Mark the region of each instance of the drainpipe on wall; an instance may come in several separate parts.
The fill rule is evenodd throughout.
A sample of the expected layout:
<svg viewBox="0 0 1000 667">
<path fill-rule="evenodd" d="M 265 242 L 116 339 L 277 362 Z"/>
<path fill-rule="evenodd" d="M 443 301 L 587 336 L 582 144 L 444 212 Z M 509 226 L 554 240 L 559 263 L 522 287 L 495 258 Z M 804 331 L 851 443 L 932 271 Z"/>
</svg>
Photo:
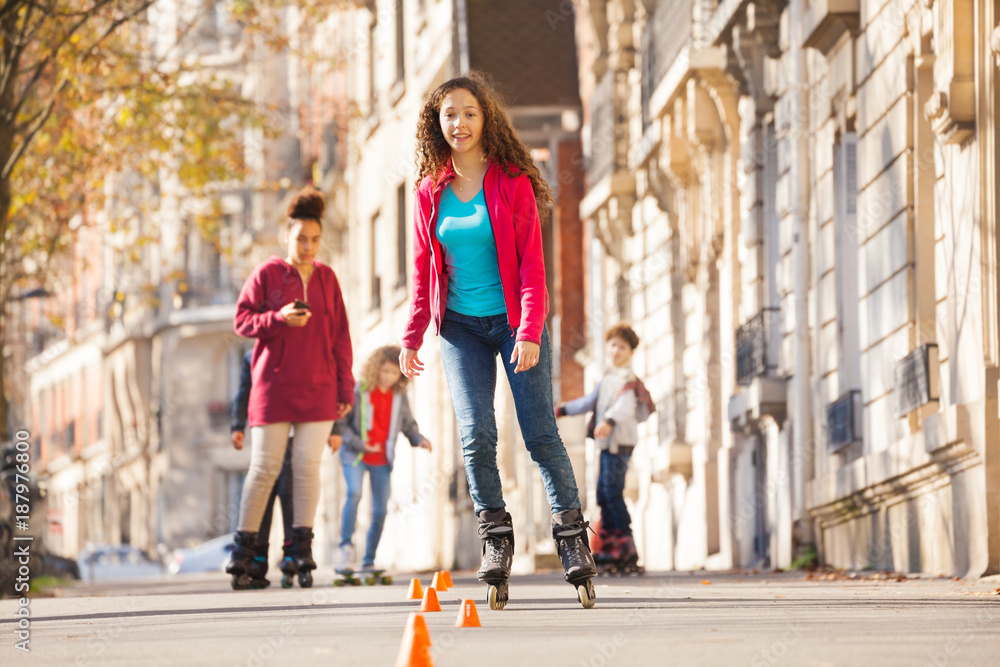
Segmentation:
<svg viewBox="0 0 1000 667">
<path fill-rule="evenodd" d="M 793 141 L 791 167 L 791 190 L 793 298 L 795 319 L 793 332 L 792 425 L 791 479 L 792 539 L 793 559 L 800 555 L 797 548 L 813 542 L 806 504 L 806 483 L 813 464 L 812 429 L 810 407 L 812 403 L 808 291 L 810 286 L 808 213 L 809 207 L 808 119 L 809 115 L 806 54 L 803 45 L 803 18 L 806 0 L 790 0 L 790 50 L 793 99 L 790 130 Z"/>
</svg>

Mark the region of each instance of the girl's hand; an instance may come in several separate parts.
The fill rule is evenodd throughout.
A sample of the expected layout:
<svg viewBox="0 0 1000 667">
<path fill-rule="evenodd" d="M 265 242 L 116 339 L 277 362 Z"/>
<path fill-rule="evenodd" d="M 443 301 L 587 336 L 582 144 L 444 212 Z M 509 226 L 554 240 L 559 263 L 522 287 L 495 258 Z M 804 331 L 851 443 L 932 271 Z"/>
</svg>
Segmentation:
<svg viewBox="0 0 1000 667">
<path fill-rule="evenodd" d="M 342 435 L 330 435 L 328 438 L 328 444 L 332 452 L 335 453 L 339 450 L 342 444 Z"/>
<path fill-rule="evenodd" d="M 516 344 L 510 360 L 512 364 L 516 361 L 517 365 L 514 371 L 516 373 L 528 370 L 535 366 L 538 363 L 540 354 L 540 345 L 529 341 L 518 341 Z"/>
<path fill-rule="evenodd" d="M 343 419 L 350 411 L 352 406 L 347 403 L 338 403 L 338 409 L 339 413 L 337 419 Z"/>
<path fill-rule="evenodd" d="M 378 453 L 382 450 L 380 446 L 371 444 L 366 442 L 363 445 L 364 452 L 373 454 Z"/>
<path fill-rule="evenodd" d="M 601 440 L 605 439 L 610 435 L 612 431 L 612 427 L 609 423 L 605 421 L 601 421 L 594 429 L 594 438 Z"/>
<path fill-rule="evenodd" d="M 417 351 L 405 348 L 402 348 L 399 358 L 399 364 L 401 372 L 407 377 L 411 378 L 419 375 L 424 370 L 424 366 L 417 356 Z"/>
<path fill-rule="evenodd" d="M 242 450 L 244 443 L 245 435 L 243 431 L 234 431 L 231 435 L 231 441 L 233 445 L 236 450 Z"/>
<path fill-rule="evenodd" d="M 305 326 L 311 317 L 311 313 L 309 310 L 299 309 L 295 307 L 294 302 L 287 304 L 279 311 L 287 325 L 293 327 L 301 327 Z"/>
<path fill-rule="evenodd" d="M 427 450 L 428 452 L 432 451 L 432 445 L 428 440 L 424 440 L 418 444 L 417 447 Z"/>
</svg>

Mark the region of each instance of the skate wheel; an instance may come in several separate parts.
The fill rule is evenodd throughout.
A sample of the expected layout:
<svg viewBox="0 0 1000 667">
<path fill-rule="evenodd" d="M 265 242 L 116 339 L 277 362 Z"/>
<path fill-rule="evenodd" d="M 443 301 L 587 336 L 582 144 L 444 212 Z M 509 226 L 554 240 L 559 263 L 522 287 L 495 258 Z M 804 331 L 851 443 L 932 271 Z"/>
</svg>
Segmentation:
<svg viewBox="0 0 1000 667">
<path fill-rule="evenodd" d="M 394 582 L 391 576 L 386 575 L 382 577 L 381 582 L 384 585 L 390 585 Z"/>
<path fill-rule="evenodd" d="M 312 586 L 313 582 L 313 577 L 311 572 L 304 572 L 299 574 L 299 582 L 300 586 L 304 588 L 308 588 Z"/>
<path fill-rule="evenodd" d="M 509 596 L 509 590 L 506 581 L 496 585 L 490 584 L 488 588 L 488 596 L 487 600 L 491 610 L 503 610 L 507 603 Z"/>
<path fill-rule="evenodd" d="M 368 586 L 372 586 L 376 584 L 377 579 L 373 576 L 365 577 L 364 584 Z"/>
<path fill-rule="evenodd" d="M 596 603 L 596 593 L 590 580 L 589 580 L 584 584 L 582 584 L 577 587 L 578 599 L 583 607 L 587 609 L 593 608 Z"/>
<path fill-rule="evenodd" d="M 231 581 L 231 586 L 233 590 L 248 590 L 251 586 L 251 579 L 248 574 L 242 573 L 244 574 L 233 574 Z"/>
</svg>

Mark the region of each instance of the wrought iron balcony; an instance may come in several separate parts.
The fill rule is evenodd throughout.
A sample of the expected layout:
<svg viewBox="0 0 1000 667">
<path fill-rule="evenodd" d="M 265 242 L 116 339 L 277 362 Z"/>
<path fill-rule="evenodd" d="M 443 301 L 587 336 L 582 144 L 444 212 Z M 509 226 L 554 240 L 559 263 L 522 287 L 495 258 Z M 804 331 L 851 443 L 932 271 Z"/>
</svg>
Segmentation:
<svg viewBox="0 0 1000 667">
<path fill-rule="evenodd" d="M 862 413 L 861 394 L 857 389 L 847 393 L 829 405 L 827 409 L 827 434 L 831 454 L 849 445 L 862 439 L 862 426 L 861 417 Z"/>
<path fill-rule="evenodd" d="M 773 334 L 780 320 L 780 308 L 764 308 L 736 331 L 737 383 L 743 386 L 749 386 L 754 378 L 766 374 L 768 369 L 775 366 L 769 362 L 768 349 Z"/>
<path fill-rule="evenodd" d="M 641 50 L 641 101 L 643 128 L 647 127 L 650 122 L 649 102 L 655 88 L 664 77 L 682 49 L 690 42 L 692 34 L 692 10 L 693 0 L 660 0 L 646 24 L 642 35 Z"/>
<path fill-rule="evenodd" d="M 895 367 L 896 416 L 901 417 L 922 406 L 938 399 L 937 365 L 938 357 L 936 344 L 926 344 L 914 350 L 898 362 Z"/>
</svg>

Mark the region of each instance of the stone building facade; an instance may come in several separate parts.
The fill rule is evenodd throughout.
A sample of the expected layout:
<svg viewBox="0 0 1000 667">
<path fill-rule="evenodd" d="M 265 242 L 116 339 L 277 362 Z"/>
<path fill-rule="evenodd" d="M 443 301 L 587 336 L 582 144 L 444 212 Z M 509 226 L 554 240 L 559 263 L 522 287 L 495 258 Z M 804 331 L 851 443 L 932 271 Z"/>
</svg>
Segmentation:
<svg viewBox="0 0 1000 667">
<path fill-rule="evenodd" d="M 659 419 L 644 429 L 629 488 L 642 554 L 649 568 L 787 566 L 816 548 L 821 561 L 838 567 L 877 568 L 975 576 L 1000 569 L 1000 435 L 997 405 L 997 253 L 995 61 L 988 45 L 998 18 L 994 2 L 882 1 L 840 3 L 724 0 L 588 1 L 578 15 L 578 39 L 596 46 L 580 67 L 583 96 L 589 171 L 581 213 L 591 237 L 588 312 L 592 338 L 613 318 L 633 320 L 644 341 L 635 365 L 658 401 Z M 595 357 L 587 374 L 596 379 L 602 364 Z"/>
</svg>

